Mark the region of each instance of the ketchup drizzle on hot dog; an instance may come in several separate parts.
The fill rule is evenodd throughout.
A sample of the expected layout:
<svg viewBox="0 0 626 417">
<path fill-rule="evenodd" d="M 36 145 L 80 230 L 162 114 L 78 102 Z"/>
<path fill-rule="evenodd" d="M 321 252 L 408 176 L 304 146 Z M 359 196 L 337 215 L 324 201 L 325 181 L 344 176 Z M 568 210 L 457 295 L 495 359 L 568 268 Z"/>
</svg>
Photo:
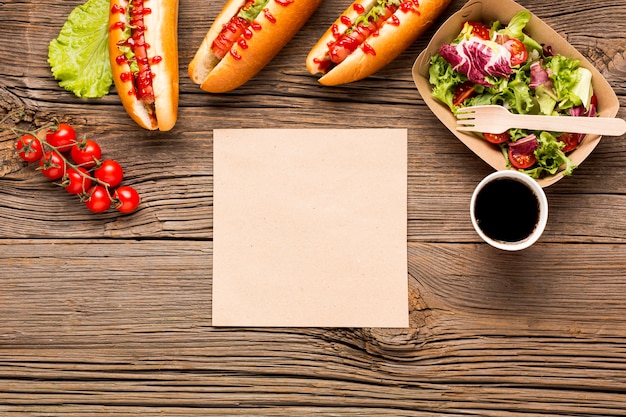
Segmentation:
<svg viewBox="0 0 626 417">
<path fill-rule="evenodd" d="M 154 103 L 154 92 L 152 86 L 152 75 L 147 50 L 149 46 L 145 41 L 145 30 L 144 15 L 151 13 L 151 9 L 145 8 L 142 0 L 131 0 L 132 7 L 130 13 L 131 39 L 133 39 L 135 59 L 139 68 L 138 74 L 134 74 L 135 78 L 135 84 L 137 97 L 141 99 L 148 104 Z"/>
<path fill-rule="evenodd" d="M 125 9 L 123 6 L 115 4 L 111 8 L 111 13 L 115 14 L 116 13 L 121 13 L 121 14 L 125 13 Z"/>
<path fill-rule="evenodd" d="M 127 81 L 131 81 L 133 80 L 133 76 L 131 72 L 123 72 L 122 74 L 121 72 L 120 78 L 121 80 L 126 82 Z"/>
<path fill-rule="evenodd" d="M 385 6 L 384 12 L 375 19 L 370 19 L 366 22 L 360 22 L 354 27 L 349 18 L 344 15 L 340 17 L 340 22 L 345 25 L 352 27 L 344 33 L 340 33 L 336 23 L 331 28 L 332 33 L 335 40 L 328 43 L 328 51 L 324 59 L 313 59 L 318 66 L 319 71 L 326 73 L 334 66 L 342 62 L 360 46 L 365 54 L 376 55 L 376 52 L 372 46 L 365 41 L 369 36 L 377 36 L 381 27 L 388 23 L 394 26 L 400 26 L 400 19 L 395 13 L 398 9 L 404 13 L 414 12 L 419 14 L 419 0 L 406 0 L 398 6 L 390 5 Z M 353 4 L 353 9 L 362 16 L 367 12 L 363 5 L 359 4 Z"/>
<path fill-rule="evenodd" d="M 224 26 L 211 45 L 211 52 L 217 59 L 221 60 L 229 53 L 235 60 L 241 60 L 241 55 L 232 48 L 237 44 L 242 49 L 247 49 L 248 45 L 244 38 L 249 41 L 253 36 L 254 31 L 260 31 L 262 28 L 261 24 L 255 21 L 249 21 L 238 15 L 240 11 L 254 5 L 254 0 L 248 0 Z M 267 8 L 263 8 L 263 13 L 266 19 L 272 23 L 276 23 L 276 19 Z M 286 7 L 294 3 L 295 0 L 273 0 L 281 6 Z"/>
<path fill-rule="evenodd" d="M 363 5 L 359 4 L 355 4 L 354 3 L 353 8 L 358 14 L 363 14 L 365 11 L 365 9 Z"/>
<path fill-rule="evenodd" d="M 419 10 L 418 9 L 419 5 L 419 1 L 417 0 L 409 0 L 402 3 L 401 4 L 399 8 L 405 13 L 411 12 L 415 12 L 419 14 Z"/>
<path fill-rule="evenodd" d="M 222 59 L 232 47 L 237 40 L 245 31 L 250 24 L 244 19 L 235 15 L 223 28 L 211 45 L 211 51 L 218 59 Z"/>
<path fill-rule="evenodd" d="M 337 41 L 330 45 L 329 50 L 329 55 L 330 59 L 334 64 L 338 64 L 342 62 L 361 45 L 363 45 L 366 39 L 370 36 L 375 34 L 388 18 L 392 16 L 396 9 L 391 6 L 386 6 L 383 13 L 376 19 L 371 19 L 367 22 L 363 23 L 359 23 L 351 31 L 340 36 Z M 364 52 L 375 55 L 374 49 L 369 45 L 364 48 Z"/>
<path fill-rule="evenodd" d="M 376 52 L 372 46 L 370 45 L 365 41 L 364 40 L 361 47 L 364 52 L 364 53 L 369 54 L 375 56 L 376 54 Z"/>
<path fill-rule="evenodd" d="M 126 26 L 126 24 L 122 21 L 117 21 L 119 22 L 115 22 L 109 29 L 109 31 L 116 30 L 114 29 L 119 29 L 124 30 Z"/>
<path fill-rule="evenodd" d="M 235 60 L 240 60 L 242 59 L 241 55 L 238 54 L 234 48 L 230 50 L 231 57 L 232 56 Z"/>
<path fill-rule="evenodd" d="M 118 65 L 129 65 L 130 69 L 131 59 L 137 64 L 138 72 L 126 71 L 121 73 L 120 78 L 123 82 L 133 82 L 133 88 L 129 94 L 135 94 L 148 105 L 153 104 L 155 99 L 152 83 L 153 74 L 150 66 L 158 63 L 162 61 L 162 57 L 158 56 L 148 57 L 148 50 L 151 46 L 145 42 L 145 33 L 146 27 L 144 21 L 144 16 L 150 14 L 152 10 L 144 6 L 144 0 L 131 0 L 127 8 L 120 5 L 112 5 L 110 12 L 113 14 L 127 14 L 128 23 L 121 20 L 112 25 L 108 30 L 125 30 L 128 24 L 131 30 L 131 34 L 129 38 L 117 44 L 118 46 L 130 48 L 132 52 L 130 60 L 124 52 L 119 55 L 114 59 Z"/>
<path fill-rule="evenodd" d="M 276 23 L 276 18 L 272 15 L 268 9 L 263 9 L 264 14 L 268 21 L 269 21 L 272 23 Z"/>
</svg>

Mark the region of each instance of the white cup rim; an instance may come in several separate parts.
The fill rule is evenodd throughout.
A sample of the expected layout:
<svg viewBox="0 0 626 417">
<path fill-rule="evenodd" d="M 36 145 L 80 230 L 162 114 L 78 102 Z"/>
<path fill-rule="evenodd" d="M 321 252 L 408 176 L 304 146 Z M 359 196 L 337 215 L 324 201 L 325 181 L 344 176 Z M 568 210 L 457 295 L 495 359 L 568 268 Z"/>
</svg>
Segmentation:
<svg viewBox="0 0 626 417">
<path fill-rule="evenodd" d="M 470 215 L 473 227 L 481 238 L 490 245 L 496 248 L 507 251 L 516 251 L 526 249 L 535 243 L 541 236 L 547 224 L 548 216 L 548 203 L 546 195 L 543 189 L 536 180 L 525 174 L 515 170 L 501 170 L 492 173 L 483 178 L 476 187 L 472 195 L 470 203 Z M 485 185 L 497 179 L 506 178 L 516 180 L 528 186 L 534 193 L 539 203 L 539 218 L 536 226 L 531 234 L 523 240 L 512 242 L 506 242 L 490 238 L 484 233 L 478 224 L 475 214 L 475 205 L 478 193 L 483 189 Z"/>
</svg>

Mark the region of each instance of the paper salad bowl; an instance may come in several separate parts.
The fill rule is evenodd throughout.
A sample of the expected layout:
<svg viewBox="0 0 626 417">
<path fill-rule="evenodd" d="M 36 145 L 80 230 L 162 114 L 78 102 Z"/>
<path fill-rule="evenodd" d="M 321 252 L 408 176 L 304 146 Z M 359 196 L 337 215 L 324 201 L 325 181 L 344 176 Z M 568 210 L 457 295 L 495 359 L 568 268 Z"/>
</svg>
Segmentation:
<svg viewBox="0 0 626 417">
<path fill-rule="evenodd" d="M 499 147 L 491 144 L 473 134 L 456 130 L 456 119 L 447 106 L 432 97 L 428 74 L 431 57 L 436 54 L 440 46 L 453 40 L 458 34 L 464 22 L 468 20 L 476 20 L 486 22 L 497 20 L 506 25 L 517 12 L 526 9 L 512 0 L 471 0 L 448 19 L 435 34 L 425 50 L 418 57 L 412 69 L 414 81 L 421 96 L 432 111 L 455 136 L 477 155 L 496 170 L 509 169 Z M 592 72 L 592 85 L 598 101 L 598 114 L 603 117 L 615 117 L 619 109 L 619 102 L 613 90 L 606 80 L 591 63 L 562 37 L 531 12 L 531 19 L 526 28 L 528 34 L 541 44 L 551 45 L 554 53 L 577 59 L 581 65 Z M 587 135 L 576 150 L 569 154 L 570 159 L 579 166 L 590 154 L 597 145 L 601 137 L 597 135 Z M 555 183 L 563 177 L 562 171 L 558 173 L 536 180 L 543 188 Z M 575 169 L 573 175 L 577 175 Z"/>
</svg>

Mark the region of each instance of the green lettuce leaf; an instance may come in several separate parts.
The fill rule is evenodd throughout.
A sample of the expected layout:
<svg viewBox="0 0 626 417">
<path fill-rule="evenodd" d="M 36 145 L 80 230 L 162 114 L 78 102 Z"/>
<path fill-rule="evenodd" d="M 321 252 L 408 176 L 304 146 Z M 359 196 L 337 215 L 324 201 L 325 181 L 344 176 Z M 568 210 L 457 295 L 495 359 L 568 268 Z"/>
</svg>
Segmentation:
<svg viewBox="0 0 626 417">
<path fill-rule="evenodd" d="M 48 59 L 54 78 L 59 81 L 59 85 L 79 97 L 90 98 L 102 97 L 108 93 L 113 81 L 108 52 L 108 38 L 109 0 L 89 0 L 84 4 L 76 7 L 69 15 L 58 36 L 50 42 L 48 50 Z"/>
<path fill-rule="evenodd" d="M 593 91 L 591 81 L 592 76 L 590 71 L 580 66 L 580 62 L 577 60 L 558 55 L 547 58 L 547 68 L 551 73 L 550 77 L 553 81 L 555 91 L 557 95 L 558 105 L 561 110 L 565 110 L 582 104 L 588 109 Z"/>
<path fill-rule="evenodd" d="M 565 145 L 549 132 L 541 132 L 537 138 L 539 145 L 534 153 L 537 158 L 537 165 L 534 169 L 519 170 L 534 178 L 540 178 L 545 174 L 554 175 L 563 166 L 563 175 L 567 176 L 571 174 L 577 167 L 561 150 Z"/>
<path fill-rule="evenodd" d="M 454 112 L 457 110 L 453 103 L 455 86 L 460 84 L 468 78 L 453 70 L 452 66 L 437 53 L 431 60 L 431 65 L 429 69 L 429 82 L 433 85 L 432 96 L 444 103 Z"/>
<path fill-rule="evenodd" d="M 352 29 L 354 29 L 359 24 L 369 25 L 370 20 L 374 21 L 378 20 L 379 16 L 383 15 L 387 6 L 394 6 L 398 7 L 402 4 L 402 0 L 378 0 L 367 13 L 362 14 L 353 22 Z"/>
<path fill-rule="evenodd" d="M 249 22 L 253 22 L 270 0 L 255 0 L 254 3 L 247 7 L 242 8 L 239 13 L 238 16 Z"/>
<path fill-rule="evenodd" d="M 502 29 L 498 30 L 499 33 L 513 37 L 514 37 L 522 41 L 530 54 L 534 50 L 540 53 L 543 49 L 541 45 L 528 35 L 523 32 L 531 18 L 530 12 L 524 10 L 519 12 L 512 18 L 507 26 Z"/>
</svg>

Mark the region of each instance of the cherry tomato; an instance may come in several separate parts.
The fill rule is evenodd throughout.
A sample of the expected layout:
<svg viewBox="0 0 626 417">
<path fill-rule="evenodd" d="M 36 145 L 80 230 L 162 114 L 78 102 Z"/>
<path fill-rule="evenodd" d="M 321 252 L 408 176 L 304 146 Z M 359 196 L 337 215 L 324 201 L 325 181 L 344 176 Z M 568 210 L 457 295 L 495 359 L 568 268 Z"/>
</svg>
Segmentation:
<svg viewBox="0 0 626 417">
<path fill-rule="evenodd" d="M 510 162 L 512 166 L 518 169 L 526 169 L 531 167 L 537 162 L 535 155 L 531 152 L 527 153 L 523 153 L 515 152 L 512 148 L 508 148 L 508 157 Z"/>
<path fill-rule="evenodd" d="M 469 21 L 468 24 L 473 27 L 472 28 L 472 34 L 484 40 L 489 40 L 490 38 L 490 28 L 483 24 L 478 22 L 473 21 Z"/>
<path fill-rule="evenodd" d="M 130 213 L 136 210 L 140 202 L 140 197 L 136 190 L 132 187 L 128 186 L 121 186 L 115 190 L 113 197 L 114 201 L 114 208 L 123 213 Z"/>
<path fill-rule="evenodd" d="M 73 194 L 84 194 L 90 189 L 92 182 L 88 175 L 88 171 L 81 167 L 79 167 L 76 169 L 69 167 L 66 173 L 65 178 L 62 184 L 68 193 Z"/>
<path fill-rule="evenodd" d="M 85 168 L 90 168 L 96 165 L 96 163 L 100 161 L 102 157 L 102 152 L 100 146 L 94 141 L 90 139 L 85 139 L 72 146 L 70 154 L 74 162 L 78 165 Z"/>
<path fill-rule="evenodd" d="M 499 134 L 485 133 L 483 135 L 486 140 L 491 143 L 496 144 L 501 144 L 506 142 L 511 139 L 510 138 L 510 134 L 508 132 L 504 132 Z"/>
<path fill-rule="evenodd" d="M 113 160 L 104 160 L 98 168 L 94 172 L 94 177 L 103 182 L 107 184 L 111 188 L 113 188 L 120 184 L 123 178 L 123 170 L 121 166 L 117 161 Z"/>
<path fill-rule="evenodd" d="M 61 155 L 55 151 L 48 151 L 43 156 L 40 161 L 40 168 L 43 175 L 52 180 L 57 180 L 64 176 L 66 170 L 66 166 L 65 161 Z"/>
<path fill-rule="evenodd" d="M 46 135 L 46 139 L 47 143 L 56 148 L 58 151 L 63 152 L 69 150 L 76 141 L 76 134 L 73 128 L 68 124 L 60 123 L 55 130 L 49 130 Z"/>
<path fill-rule="evenodd" d="M 19 157 L 23 160 L 27 162 L 33 162 L 37 161 L 41 159 L 43 155 L 43 150 L 42 145 L 39 139 L 34 136 L 30 134 L 25 134 L 16 142 L 15 146 L 18 152 Z"/>
<path fill-rule="evenodd" d="M 474 95 L 475 91 L 473 82 L 467 81 L 456 87 L 453 98 L 453 104 L 458 107 L 467 99 Z"/>
<path fill-rule="evenodd" d="M 88 197 L 85 201 L 86 207 L 91 211 L 95 213 L 99 213 L 108 210 L 111 205 L 111 197 L 105 187 L 100 185 L 94 185 L 87 193 Z"/>
<path fill-rule="evenodd" d="M 562 147 L 562 152 L 566 153 L 571 151 L 575 149 L 579 144 L 583 136 L 583 135 L 575 133 L 563 133 L 556 139 L 566 144 L 563 149 Z"/>
<path fill-rule="evenodd" d="M 510 38 L 504 43 L 504 47 L 511 53 L 511 65 L 514 66 L 524 63 L 528 58 L 528 53 L 526 48 L 522 41 L 518 39 L 514 38 Z"/>
</svg>

